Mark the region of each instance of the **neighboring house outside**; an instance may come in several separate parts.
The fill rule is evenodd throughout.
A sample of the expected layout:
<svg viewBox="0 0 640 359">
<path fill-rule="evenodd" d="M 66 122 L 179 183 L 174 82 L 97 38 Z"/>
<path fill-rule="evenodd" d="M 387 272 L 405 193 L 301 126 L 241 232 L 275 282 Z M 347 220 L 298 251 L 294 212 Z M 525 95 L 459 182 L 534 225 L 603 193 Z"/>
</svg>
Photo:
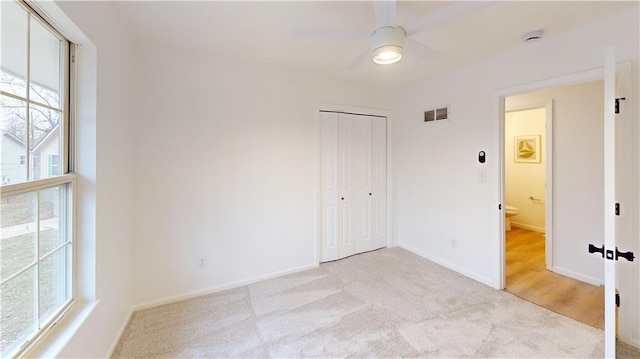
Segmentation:
<svg viewBox="0 0 640 359">
<path fill-rule="evenodd" d="M 59 134 L 58 127 L 56 124 L 41 141 L 37 143 L 29 153 L 32 179 L 36 179 L 45 178 L 61 174 L 60 160 L 59 155 Z M 2 132 L 1 165 L 2 185 L 24 182 L 26 179 L 26 144 L 20 139 L 11 133 L 7 132 Z"/>
<path fill-rule="evenodd" d="M 34 179 L 45 178 L 56 176 L 61 174 L 60 158 L 59 155 L 60 151 L 59 146 L 60 144 L 58 126 L 55 126 L 34 148 L 32 151 L 33 164 L 32 162 L 32 171 Z"/>
<path fill-rule="evenodd" d="M 2 185 L 16 183 L 25 181 L 26 177 L 26 158 L 25 143 L 20 139 L 14 135 L 8 132 L 3 132 L 2 135 L 1 154 L 0 161 L 2 180 Z"/>
</svg>

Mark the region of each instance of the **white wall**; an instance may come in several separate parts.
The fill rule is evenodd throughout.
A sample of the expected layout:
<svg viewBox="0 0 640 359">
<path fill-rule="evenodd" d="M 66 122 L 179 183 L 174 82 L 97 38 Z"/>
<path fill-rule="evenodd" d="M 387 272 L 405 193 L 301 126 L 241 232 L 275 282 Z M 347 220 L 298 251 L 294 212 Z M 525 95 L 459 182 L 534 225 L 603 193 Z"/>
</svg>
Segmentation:
<svg viewBox="0 0 640 359">
<path fill-rule="evenodd" d="M 73 41 L 83 44 L 78 53 L 78 79 L 79 89 L 77 109 L 77 195 L 76 238 L 77 243 L 76 264 L 76 276 L 78 285 L 76 309 L 52 330 L 56 341 L 46 340 L 27 354 L 36 357 L 103 357 L 107 356 L 129 317 L 133 302 L 132 287 L 133 191 L 133 133 L 130 126 L 133 119 L 130 111 L 131 43 L 129 34 L 125 31 L 110 2 L 43 2 L 39 4 Z"/>
<path fill-rule="evenodd" d="M 394 99 L 387 91 L 318 76 L 231 59 L 215 59 L 203 53 L 173 51 L 162 44 L 138 44 L 136 56 L 136 130 L 139 134 L 136 149 L 136 187 L 135 302 L 142 307 L 242 283 L 259 278 L 315 265 L 316 158 L 317 114 L 314 110 L 317 102 L 373 108 L 391 109 Z M 196 269 L 197 257 L 207 257 L 207 268 Z"/>
<path fill-rule="evenodd" d="M 545 170 L 547 154 L 543 149 L 547 140 L 545 135 L 546 107 L 505 113 L 505 204 L 518 208 L 519 214 L 510 218 L 512 225 L 542 232 L 545 232 Z M 515 162 L 515 142 L 514 137 L 519 136 L 531 136 L 529 135 L 540 136 L 540 146 L 538 150 L 539 162 Z M 540 201 L 531 200 L 531 196 Z M 532 105 L 541 105 L 537 103 Z"/>
<path fill-rule="evenodd" d="M 499 94 L 510 88 L 602 67 L 605 45 L 615 45 L 619 61 L 633 60 L 636 72 L 639 50 L 639 25 L 637 9 L 633 9 L 518 49 L 441 77 L 402 89 L 399 97 L 400 103 L 393 126 L 394 210 L 395 236 L 400 245 L 497 288 L 501 286 L 501 228 L 502 215 L 498 208 L 501 198 L 499 151 L 501 142 L 499 110 Z M 451 120 L 426 126 L 421 120 L 422 110 L 446 104 L 450 104 Z M 639 324 L 637 298 L 627 318 Z M 487 151 L 487 163 L 480 165 L 476 159 L 480 150 Z M 480 172 L 484 168 L 488 174 L 485 182 L 481 181 Z M 637 162 L 629 169 L 629 173 L 637 173 Z M 637 118 L 637 101 L 631 109 Z M 636 197 L 627 199 L 629 203 L 638 203 Z M 640 343 L 636 327 L 635 342 Z M 634 238 L 638 238 L 636 225 Z"/>
<path fill-rule="evenodd" d="M 546 103 L 553 100 L 554 121 L 553 126 L 553 192 L 554 197 L 553 226 L 553 271 L 595 284 L 601 284 L 604 280 L 604 274 L 601 258 L 590 254 L 585 250 L 589 243 L 597 244 L 603 241 L 604 231 L 603 203 L 604 199 L 604 154 L 603 145 L 604 128 L 602 118 L 604 111 L 604 82 L 600 80 L 576 85 L 561 87 L 508 97 L 505 108 L 523 107 Z"/>
</svg>

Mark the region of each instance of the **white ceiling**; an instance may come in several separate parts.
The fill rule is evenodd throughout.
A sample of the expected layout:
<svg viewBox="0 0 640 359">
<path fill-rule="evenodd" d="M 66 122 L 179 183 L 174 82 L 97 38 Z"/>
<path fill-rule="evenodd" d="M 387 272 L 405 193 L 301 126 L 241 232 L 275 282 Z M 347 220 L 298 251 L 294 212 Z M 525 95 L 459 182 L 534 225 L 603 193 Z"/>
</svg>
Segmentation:
<svg viewBox="0 0 640 359">
<path fill-rule="evenodd" d="M 632 7 L 638 7 L 638 2 L 589 1 L 502 2 L 413 36 L 414 39 L 443 53 L 441 60 L 429 63 L 407 55 L 398 63 L 384 66 L 368 61 L 360 68 L 351 71 L 345 67 L 369 47 L 368 40 L 329 39 L 293 37 L 291 28 L 334 29 L 373 32 L 376 26 L 373 5 L 370 1 L 222 2 L 201 1 L 187 2 L 128 1 L 115 3 L 116 8 L 138 41 L 158 42 L 179 50 L 185 50 L 185 58 L 202 52 L 221 55 L 227 58 L 245 58 L 287 66 L 363 83 L 398 87 L 435 76 L 524 45 L 520 35 L 535 29 L 544 29 L 546 38 L 550 38 L 566 30 Z M 400 1 L 397 6 L 398 25 L 451 3 L 427 1 Z"/>
</svg>

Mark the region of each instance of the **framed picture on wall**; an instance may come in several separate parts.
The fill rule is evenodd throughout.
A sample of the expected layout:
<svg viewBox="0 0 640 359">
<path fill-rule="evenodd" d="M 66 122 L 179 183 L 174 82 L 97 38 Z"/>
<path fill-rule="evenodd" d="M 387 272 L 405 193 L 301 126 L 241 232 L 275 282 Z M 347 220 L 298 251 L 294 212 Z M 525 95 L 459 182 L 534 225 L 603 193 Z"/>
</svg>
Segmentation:
<svg viewBox="0 0 640 359">
<path fill-rule="evenodd" d="M 527 136 L 514 136 L 514 162 L 521 163 L 541 163 L 541 146 L 540 148 L 541 136 L 539 135 L 529 135 Z"/>
</svg>

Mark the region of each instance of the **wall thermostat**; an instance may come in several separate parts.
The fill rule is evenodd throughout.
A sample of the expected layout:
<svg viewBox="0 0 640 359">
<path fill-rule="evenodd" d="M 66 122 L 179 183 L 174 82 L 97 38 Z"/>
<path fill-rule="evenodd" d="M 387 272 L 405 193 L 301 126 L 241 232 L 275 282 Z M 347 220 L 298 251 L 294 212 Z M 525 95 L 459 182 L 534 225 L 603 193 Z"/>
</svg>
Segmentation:
<svg viewBox="0 0 640 359">
<path fill-rule="evenodd" d="M 485 163 L 486 159 L 485 151 L 480 151 L 478 155 L 478 161 L 481 163 Z"/>
</svg>

